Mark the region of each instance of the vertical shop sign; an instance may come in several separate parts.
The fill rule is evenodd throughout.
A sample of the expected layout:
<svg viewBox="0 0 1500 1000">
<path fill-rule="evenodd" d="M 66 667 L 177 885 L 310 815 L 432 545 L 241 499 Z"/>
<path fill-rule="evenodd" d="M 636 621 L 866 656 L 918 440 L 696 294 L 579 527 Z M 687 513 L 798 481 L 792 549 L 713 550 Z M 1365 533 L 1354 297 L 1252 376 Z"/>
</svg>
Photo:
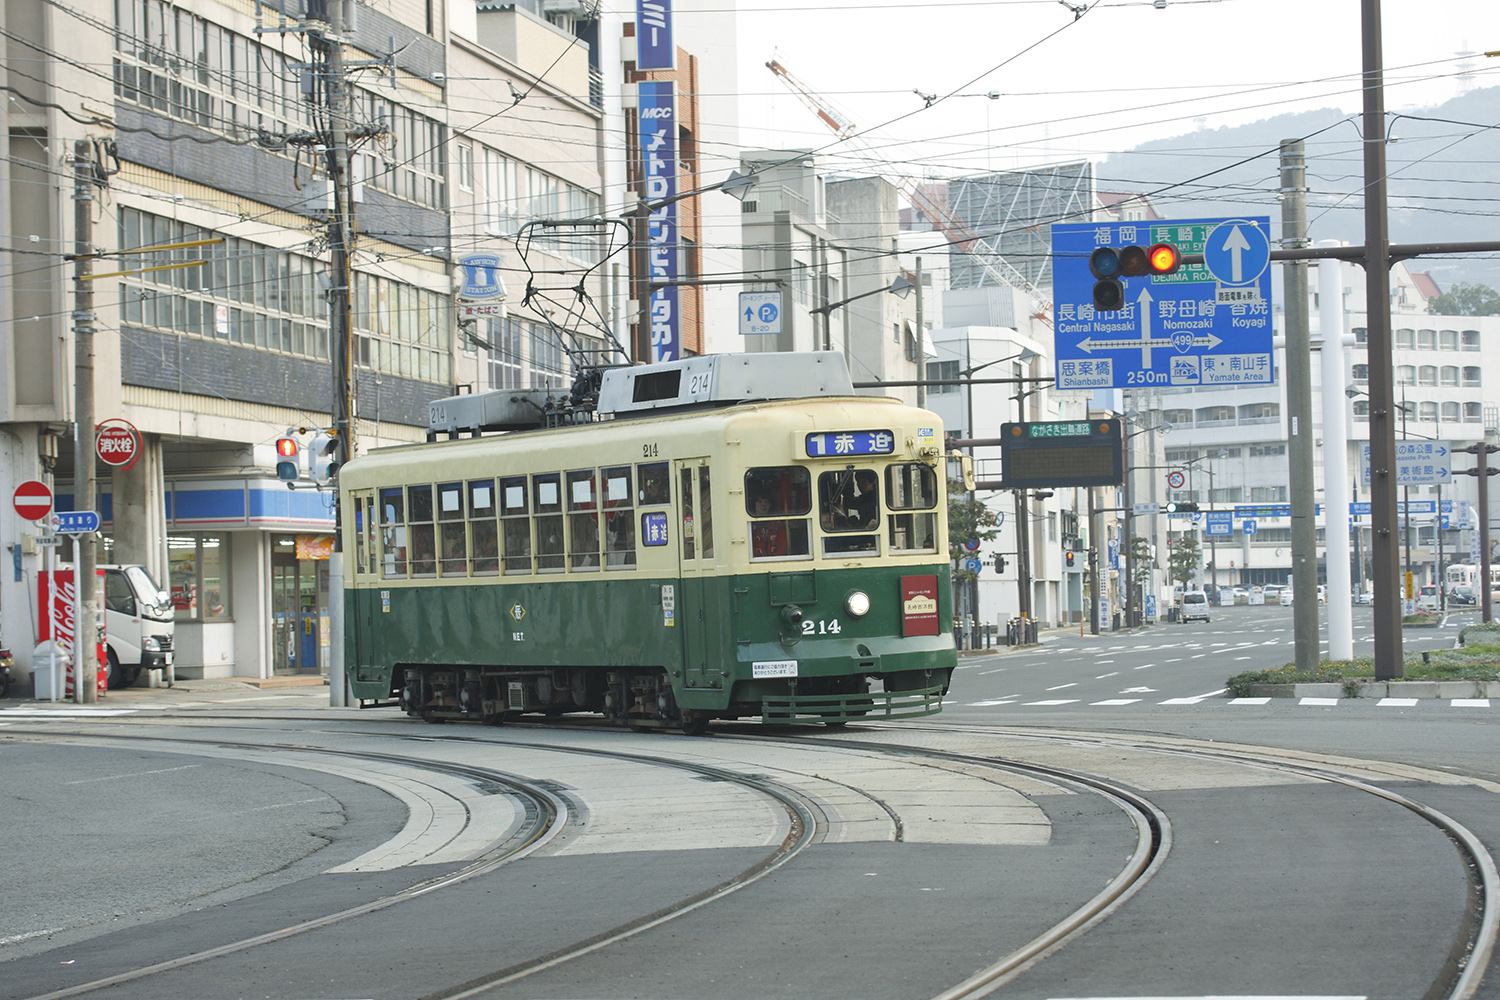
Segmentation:
<svg viewBox="0 0 1500 1000">
<path fill-rule="evenodd" d="M 645 200 L 649 203 L 666 201 L 677 197 L 678 175 L 674 84 L 669 81 L 639 82 L 639 131 L 645 187 Z M 651 212 L 648 219 L 647 245 L 648 271 L 651 282 L 672 282 L 678 279 L 679 240 L 677 203 L 665 204 Z M 651 362 L 673 361 L 680 357 L 679 289 L 675 286 L 654 288 L 649 299 Z"/>
<path fill-rule="evenodd" d="M 675 46 L 673 41 L 671 0 L 637 0 L 637 21 L 636 26 L 637 48 L 637 68 L 641 70 L 675 70 Z"/>
</svg>

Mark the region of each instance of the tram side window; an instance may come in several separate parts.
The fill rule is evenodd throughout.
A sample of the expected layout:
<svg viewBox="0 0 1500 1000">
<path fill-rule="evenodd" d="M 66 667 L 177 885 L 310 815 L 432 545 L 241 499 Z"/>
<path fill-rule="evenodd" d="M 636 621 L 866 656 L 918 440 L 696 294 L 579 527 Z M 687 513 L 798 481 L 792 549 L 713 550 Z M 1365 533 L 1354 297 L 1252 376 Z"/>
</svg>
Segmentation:
<svg viewBox="0 0 1500 1000">
<path fill-rule="evenodd" d="M 604 492 L 603 503 L 605 522 L 605 564 L 607 570 L 628 569 L 636 566 L 636 530 L 633 506 L 632 471 L 630 466 L 603 469 Z"/>
<path fill-rule="evenodd" d="M 704 465 L 698 469 L 699 525 L 699 539 L 701 551 L 701 558 L 712 558 L 714 554 L 713 526 L 711 496 L 710 469 Z"/>
<path fill-rule="evenodd" d="M 670 471 L 667 463 L 653 463 L 637 465 L 638 481 L 638 504 L 642 507 L 664 505 L 670 503 Z"/>
<path fill-rule="evenodd" d="M 600 564 L 599 514 L 596 477 L 594 469 L 567 472 L 569 511 L 570 568 L 581 571 L 596 571 Z"/>
<path fill-rule="evenodd" d="M 565 568 L 565 559 L 563 541 L 564 528 L 562 506 L 561 476 L 556 473 L 536 475 L 532 477 L 535 534 L 536 573 L 562 572 Z"/>
<path fill-rule="evenodd" d="M 433 489 L 431 484 L 407 487 L 408 527 L 411 541 L 410 567 L 413 578 L 436 576 L 436 550 L 433 519 Z"/>
<path fill-rule="evenodd" d="M 365 523 L 365 547 L 368 557 L 367 572 L 372 575 L 378 574 L 380 558 L 377 542 L 377 508 L 374 496 L 365 499 L 366 518 Z"/>
<path fill-rule="evenodd" d="M 437 513 L 440 554 L 440 571 L 443 576 L 468 576 L 467 534 L 463 498 L 463 484 L 459 482 L 438 484 L 438 506 Z"/>
<path fill-rule="evenodd" d="M 888 540 L 890 552 L 936 551 L 936 531 L 937 481 L 934 470 L 919 462 L 890 465 L 886 471 L 886 485 L 887 505 L 892 512 L 889 516 Z"/>
<path fill-rule="evenodd" d="M 354 504 L 355 567 L 357 572 L 364 573 L 366 569 L 366 561 L 365 526 L 368 515 L 365 497 L 354 497 Z"/>
<path fill-rule="evenodd" d="M 529 574 L 533 571 L 530 509 L 527 502 L 527 482 L 525 476 L 504 477 L 500 481 L 500 505 L 503 540 L 503 567 L 506 575 Z"/>
<path fill-rule="evenodd" d="M 494 480 L 486 479 L 468 482 L 469 520 L 469 532 L 472 549 L 473 571 L 475 575 L 496 575 L 499 571 L 497 512 Z M 521 490 L 524 495 L 524 483 Z"/>
<path fill-rule="evenodd" d="M 879 477 L 873 469 L 849 469 L 824 472 L 819 477 L 819 521 L 823 531 L 836 537 L 825 537 L 822 550 L 825 556 L 861 552 L 874 552 L 878 550 L 878 536 L 874 533 L 879 527 Z"/>
<path fill-rule="evenodd" d="M 405 578 L 407 574 L 407 530 L 404 513 L 405 508 L 403 488 L 384 488 L 380 492 L 382 556 L 383 564 L 383 578 Z"/>
<path fill-rule="evenodd" d="M 797 466 L 784 467 L 758 467 L 747 470 L 744 481 L 746 512 L 750 517 L 749 536 L 752 559 L 808 559 L 811 553 L 810 540 L 811 476 L 807 469 Z"/>
</svg>

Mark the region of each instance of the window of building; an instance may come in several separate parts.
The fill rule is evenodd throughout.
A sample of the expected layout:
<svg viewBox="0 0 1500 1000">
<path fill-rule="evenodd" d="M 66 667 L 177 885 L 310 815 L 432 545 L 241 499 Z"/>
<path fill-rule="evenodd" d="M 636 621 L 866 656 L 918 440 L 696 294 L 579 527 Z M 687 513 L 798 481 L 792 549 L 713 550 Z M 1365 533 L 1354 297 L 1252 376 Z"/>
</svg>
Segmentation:
<svg viewBox="0 0 1500 1000">
<path fill-rule="evenodd" d="M 231 619 L 229 549 L 228 535 L 206 533 L 168 536 L 169 587 L 175 620 L 180 622 L 226 620 Z"/>
<path fill-rule="evenodd" d="M 1438 403 L 1425 400 L 1418 405 L 1418 419 L 1423 422 L 1437 422 L 1439 414 Z"/>
<path fill-rule="evenodd" d="M 1368 383 L 1368 374 L 1369 368 L 1368 364 L 1354 364 L 1351 369 L 1352 375 L 1352 381 L 1356 384 L 1363 385 Z"/>
<path fill-rule="evenodd" d="M 1475 402 L 1467 402 L 1463 404 L 1463 422 L 1468 423 L 1481 423 L 1483 419 L 1482 414 L 1482 404 Z"/>
<path fill-rule="evenodd" d="M 1442 366 L 1440 370 L 1440 385 L 1447 387 L 1456 387 L 1459 383 L 1459 368 L 1456 366 Z"/>
<path fill-rule="evenodd" d="M 1232 421 L 1236 419 L 1236 407 L 1229 405 L 1221 405 L 1199 408 L 1196 412 L 1196 422 L 1201 425 L 1206 423 L 1220 421 Z"/>
<path fill-rule="evenodd" d="M 1356 344 L 1367 344 L 1368 340 L 1367 328 L 1363 327 L 1354 327 L 1352 330 Z"/>
<path fill-rule="evenodd" d="M 1285 443 L 1272 443 L 1274 444 L 1250 445 L 1250 457 L 1274 456 L 1286 454 L 1286 447 Z"/>
<path fill-rule="evenodd" d="M 460 188 L 466 191 L 472 191 L 474 187 L 475 169 L 474 146 L 467 142 L 460 142 L 456 144 L 457 158 L 457 180 Z"/>
<path fill-rule="evenodd" d="M 1466 351 L 1478 351 L 1481 349 L 1480 340 L 1480 333 L 1476 330 L 1465 330 L 1461 332 L 1461 350 Z"/>
<path fill-rule="evenodd" d="M 1419 367 L 1418 371 L 1417 382 L 1420 386 L 1437 386 L 1437 366 L 1424 365 Z"/>
<path fill-rule="evenodd" d="M 1465 387 L 1480 387 L 1482 382 L 1481 368 L 1477 366 L 1465 366 L 1462 370 L 1462 382 Z"/>
<path fill-rule="evenodd" d="M 1190 462 L 1198 458 L 1198 453 L 1196 449 L 1169 449 L 1164 452 L 1164 460 L 1170 463 L 1181 463 Z"/>
<path fill-rule="evenodd" d="M 508 316 L 484 319 L 488 334 L 487 339 L 489 346 L 487 356 L 490 389 L 513 389 L 522 387 L 524 366 L 523 347 L 524 324 L 517 318 Z"/>
<path fill-rule="evenodd" d="M 936 361 L 928 362 L 926 368 L 928 380 L 955 380 L 959 378 L 960 362 L 956 360 L 950 361 Z M 933 385 L 928 387 L 927 391 L 929 395 L 937 394 L 958 393 L 961 387 L 957 385 Z"/>
<path fill-rule="evenodd" d="M 1258 486 L 1250 488 L 1250 502 L 1255 503 L 1278 502 L 1287 502 L 1289 486 Z"/>
<path fill-rule="evenodd" d="M 1459 333 L 1455 330 L 1441 330 L 1439 333 L 1439 349 L 1445 351 L 1457 351 L 1459 348 Z"/>
<path fill-rule="evenodd" d="M 1256 423 L 1273 421 L 1279 418 L 1279 403 L 1271 402 L 1263 402 L 1242 405 L 1238 408 L 1239 412 L 1239 420 L 1243 423 Z"/>
<path fill-rule="evenodd" d="M 1414 331 L 1411 329 L 1397 329 L 1395 332 L 1395 347 L 1398 349 L 1412 349 L 1414 342 Z"/>
<path fill-rule="evenodd" d="M 1415 366 L 1407 365 L 1403 365 L 1395 367 L 1395 384 L 1399 385 L 1412 386 L 1416 384 L 1416 370 Z"/>
<path fill-rule="evenodd" d="M 1421 350 L 1437 350 L 1437 338 L 1436 331 L 1431 329 L 1422 329 L 1417 331 L 1417 338 L 1416 340 L 1417 348 Z"/>
<path fill-rule="evenodd" d="M 1459 403 L 1455 402 L 1445 402 L 1441 404 L 1441 418 L 1443 422 L 1459 422 L 1461 418 L 1461 408 Z"/>
<path fill-rule="evenodd" d="M 1352 411 L 1354 419 L 1361 422 L 1368 422 L 1369 418 L 1369 404 L 1367 400 L 1355 400 L 1352 405 Z"/>
<path fill-rule="evenodd" d="M 1243 487 L 1224 487 L 1211 490 L 1211 503 L 1238 503 L 1242 501 Z"/>
</svg>

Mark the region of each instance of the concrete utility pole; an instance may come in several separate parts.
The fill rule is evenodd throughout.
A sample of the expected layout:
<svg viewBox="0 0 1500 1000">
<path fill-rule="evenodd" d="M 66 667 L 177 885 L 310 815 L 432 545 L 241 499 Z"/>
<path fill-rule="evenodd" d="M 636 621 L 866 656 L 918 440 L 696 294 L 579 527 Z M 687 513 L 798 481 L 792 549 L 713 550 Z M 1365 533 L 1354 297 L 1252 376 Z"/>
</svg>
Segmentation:
<svg viewBox="0 0 1500 1000">
<path fill-rule="evenodd" d="M 1325 500 L 1324 513 L 1328 610 L 1329 660 L 1351 660 L 1353 655 L 1350 557 L 1350 513 L 1347 505 L 1350 494 L 1346 416 L 1347 400 L 1342 390 L 1345 374 L 1343 342 L 1344 314 L 1342 262 L 1327 260 L 1319 263 L 1319 303 L 1322 344 L 1322 384 Z"/>
<path fill-rule="evenodd" d="M 74 511 L 97 510 L 95 474 L 96 421 L 94 401 L 94 302 L 91 277 L 93 256 L 92 227 L 94 165 L 92 141 L 82 138 L 74 142 L 75 245 L 74 249 L 75 287 L 73 325 L 75 341 L 75 420 Z M 97 557 L 95 537 L 90 535 L 75 535 L 75 582 L 79 611 L 74 626 L 75 701 L 80 704 L 97 702 L 97 659 L 95 652 L 100 619 L 96 575 Z"/>
<path fill-rule="evenodd" d="M 1488 483 L 1489 476 L 1500 471 L 1489 467 L 1487 455 L 1500 451 L 1500 446 L 1490 444 L 1486 441 L 1481 441 L 1472 446 L 1453 450 L 1475 454 L 1477 459 L 1476 467 L 1463 473 L 1477 477 L 1479 518 L 1480 552 L 1477 569 L 1479 578 L 1476 582 L 1481 596 L 1482 622 L 1493 621 L 1493 602 L 1490 583 L 1490 568 L 1489 492 Z M 1441 512 L 1439 512 L 1439 526 L 1441 523 Z"/>
<path fill-rule="evenodd" d="M 1319 660 L 1316 531 L 1314 467 L 1315 448 L 1311 398 L 1311 356 L 1308 267 L 1306 261 L 1283 261 L 1284 315 L 1287 396 L 1289 417 L 1289 473 L 1292 546 L 1292 585 L 1296 599 L 1293 609 L 1296 666 L 1304 671 L 1314 668 Z M 1299 250 L 1307 245 L 1305 154 L 1303 141 L 1289 138 L 1281 143 L 1282 247 Z"/>
<path fill-rule="evenodd" d="M 352 276 L 351 259 L 356 239 L 350 184 L 349 105 L 342 54 L 345 0 L 325 0 L 327 31 L 313 34 L 324 54 L 325 87 L 330 133 L 327 154 L 327 167 L 333 190 L 333 212 L 329 227 L 332 279 L 329 292 L 332 392 L 331 413 L 334 431 L 334 459 L 340 469 L 355 453 L 351 360 L 352 346 Z M 343 707 L 346 701 L 347 683 L 344 660 L 344 555 L 342 547 L 342 516 L 336 474 L 333 478 L 335 505 L 334 545 L 329 564 L 330 659 L 329 672 L 330 706 Z"/>
</svg>

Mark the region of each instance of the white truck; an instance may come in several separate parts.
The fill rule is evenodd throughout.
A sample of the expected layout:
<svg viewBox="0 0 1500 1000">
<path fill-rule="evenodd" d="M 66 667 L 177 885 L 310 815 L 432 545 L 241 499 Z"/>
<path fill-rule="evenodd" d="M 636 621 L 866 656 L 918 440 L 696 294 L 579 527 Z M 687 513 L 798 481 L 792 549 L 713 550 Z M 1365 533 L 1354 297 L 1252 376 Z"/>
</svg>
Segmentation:
<svg viewBox="0 0 1500 1000">
<path fill-rule="evenodd" d="M 103 565 L 106 621 L 108 686 L 112 689 L 129 686 L 137 680 L 142 670 L 164 669 L 169 682 L 172 677 L 174 634 L 174 613 L 169 594 L 158 587 L 144 568 L 138 565 Z"/>
</svg>

